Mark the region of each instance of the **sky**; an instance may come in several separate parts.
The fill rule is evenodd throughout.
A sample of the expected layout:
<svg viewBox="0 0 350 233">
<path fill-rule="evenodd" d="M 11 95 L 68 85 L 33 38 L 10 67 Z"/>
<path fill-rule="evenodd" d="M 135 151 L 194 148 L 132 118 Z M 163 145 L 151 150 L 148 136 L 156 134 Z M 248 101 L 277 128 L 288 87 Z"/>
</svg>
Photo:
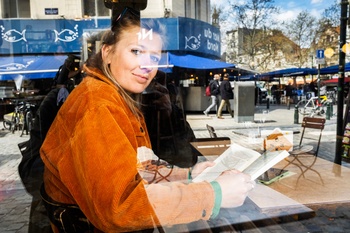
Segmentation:
<svg viewBox="0 0 350 233">
<path fill-rule="evenodd" d="M 311 14 L 317 18 L 319 18 L 324 10 L 332 5 L 336 0 L 274 0 L 276 7 L 277 5 L 280 9 L 280 14 L 276 16 L 278 20 L 282 21 L 283 20 L 294 19 L 301 11 L 306 10 L 310 11 Z M 227 6 L 227 0 L 211 0 L 211 4 L 223 7 Z M 236 0 L 237 2 L 241 1 L 244 2 L 244 0 Z M 340 0 L 337 0 L 337 2 L 340 2 Z"/>
<path fill-rule="evenodd" d="M 279 20 L 294 19 L 301 11 L 305 10 L 309 11 L 314 17 L 319 18 L 322 14 L 324 10 L 328 8 L 335 3 L 335 0 L 275 0 L 275 4 L 279 7 L 281 11 L 279 16 L 277 16 Z"/>
</svg>

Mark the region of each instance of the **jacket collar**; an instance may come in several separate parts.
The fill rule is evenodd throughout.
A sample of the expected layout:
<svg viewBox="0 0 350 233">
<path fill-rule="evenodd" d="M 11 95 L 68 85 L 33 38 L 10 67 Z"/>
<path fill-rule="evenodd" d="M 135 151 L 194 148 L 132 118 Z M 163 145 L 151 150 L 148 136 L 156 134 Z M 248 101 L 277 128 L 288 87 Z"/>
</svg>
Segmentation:
<svg viewBox="0 0 350 233">
<path fill-rule="evenodd" d="M 115 86 L 115 84 L 104 74 L 103 73 L 100 69 L 96 68 L 89 67 L 84 64 L 83 69 L 85 73 L 89 76 L 100 80 L 110 85 Z"/>
</svg>

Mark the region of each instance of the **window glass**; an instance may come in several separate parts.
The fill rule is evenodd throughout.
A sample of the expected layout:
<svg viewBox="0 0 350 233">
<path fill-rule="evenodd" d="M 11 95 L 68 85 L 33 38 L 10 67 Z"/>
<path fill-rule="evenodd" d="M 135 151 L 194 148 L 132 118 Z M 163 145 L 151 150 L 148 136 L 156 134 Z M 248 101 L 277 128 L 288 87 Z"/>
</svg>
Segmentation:
<svg viewBox="0 0 350 233">
<path fill-rule="evenodd" d="M 83 3 L 83 12 L 85 16 L 109 16 L 109 9 L 105 7 L 104 2 L 105 1 L 93 0 L 84 0 Z"/>
<path fill-rule="evenodd" d="M 349 232 L 350 224 L 350 54 L 349 1 L 344 0 L 65 0 L 0 0 L 0 232 L 52 232 L 40 191 L 44 170 L 40 155 L 47 156 L 45 180 L 49 196 L 66 204 L 78 203 L 84 215 L 74 206 L 73 214 L 67 217 L 66 206 L 55 211 L 57 222 L 69 220 L 96 224 L 99 232 L 214 232 Z M 223 170 L 262 155 L 258 161 L 269 159 L 276 155 L 288 156 L 269 163 L 267 172 L 259 170 L 252 179 L 236 171 L 221 173 L 210 167 L 198 178 L 198 163 L 215 160 Z M 119 24 L 122 17 L 128 17 L 124 34 L 118 34 Z M 33 170 L 21 170 L 27 159 L 38 158 L 32 165 Z M 253 167 L 235 169 L 246 173 L 254 171 Z M 235 150 L 239 149 L 237 161 L 231 161 Z M 113 13 L 109 7 L 113 4 L 121 4 Z M 128 9 L 137 6 L 144 9 L 139 12 Z M 142 21 L 131 20 L 140 14 Z M 100 36 L 106 31 L 110 32 L 108 37 Z M 349 11 L 341 17 L 341 11 Z M 76 232 L 88 232 L 85 228 Z M 122 45 L 112 46 L 117 41 Z"/>
<path fill-rule="evenodd" d="M 2 0 L 2 7 L 3 5 L 2 13 L 2 17 L 5 18 L 30 18 L 30 0 Z"/>
</svg>

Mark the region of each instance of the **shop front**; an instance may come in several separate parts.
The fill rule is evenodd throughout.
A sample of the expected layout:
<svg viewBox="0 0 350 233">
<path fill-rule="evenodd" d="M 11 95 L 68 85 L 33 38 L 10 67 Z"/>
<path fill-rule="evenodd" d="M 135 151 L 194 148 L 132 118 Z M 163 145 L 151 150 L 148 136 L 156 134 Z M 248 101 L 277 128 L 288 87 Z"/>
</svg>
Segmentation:
<svg viewBox="0 0 350 233">
<path fill-rule="evenodd" d="M 59 68 L 63 63 L 68 54 L 83 55 L 88 55 L 88 44 L 84 42 L 85 38 L 89 38 L 94 32 L 104 30 L 110 27 L 110 18 L 100 19 L 68 20 L 64 19 L 50 20 L 40 20 L 10 19 L 1 21 L 2 39 L 0 50 L 0 85 L 4 90 L 0 97 L 2 99 L 13 98 L 13 92 L 24 91 L 34 89 L 42 95 L 48 90 Z M 167 28 L 167 41 L 162 62 L 158 68 L 175 79 L 177 84 L 187 92 L 184 105 L 189 108 L 185 110 L 201 110 L 207 101 L 204 92 L 205 87 L 213 74 L 218 72 L 223 73 L 225 68 L 234 68 L 234 65 L 220 61 L 221 38 L 219 29 L 207 23 L 189 18 L 179 17 L 177 18 L 156 18 Z M 201 104 L 197 104 L 199 99 Z"/>
</svg>

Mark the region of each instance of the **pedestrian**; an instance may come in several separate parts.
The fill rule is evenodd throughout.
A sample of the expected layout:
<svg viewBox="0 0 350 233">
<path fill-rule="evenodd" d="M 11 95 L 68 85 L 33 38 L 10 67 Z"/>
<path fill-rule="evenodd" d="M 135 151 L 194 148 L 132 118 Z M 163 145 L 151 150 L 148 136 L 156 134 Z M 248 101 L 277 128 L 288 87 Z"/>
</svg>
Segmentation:
<svg viewBox="0 0 350 233">
<path fill-rule="evenodd" d="M 224 119 L 222 116 L 222 111 L 224 106 L 226 105 L 227 107 L 227 109 L 232 118 L 234 117 L 233 112 L 231 108 L 229 100 L 232 99 L 233 99 L 233 91 L 231 85 L 229 81 L 229 74 L 227 73 L 225 73 L 223 79 L 223 80 L 220 85 L 221 102 L 219 107 L 217 117 L 220 119 Z"/>
<path fill-rule="evenodd" d="M 288 82 L 285 88 L 286 94 L 286 102 L 288 109 L 290 109 L 290 105 L 291 99 L 293 95 L 293 88 L 291 84 L 289 83 Z"/>
<path fill-rule="evenodd" d="M 85 78 L 70 94 L 58 113 L 47 135 L 40 152 L 45 166 L 42 194 L 46 202 L 46 206 L 54 231 L 79 232 L 121 232 L 134 231 L 166 225 L 171 225 L 215 218 L 220 208 L 233 207 L 243 204 L 247 194 L 254 186 L 250 176 L 237 171 L 225 171 L 213 182 L 189 182 L 189 177 L 195 177 L 208 166 L 213 166 L 212 162 L 199 163 L 192 168 L 173 168 L 166 166 L 157 166 L 153 162 L 155 156 L 150 149 L 151 145 L 144 119 L 139 108 L 139 96 L 156 75 L 158 63 L 161 57 L 162 46 L 166 43 L 165 32 L 159 22 L 153 19 L 144 19 L 140 21 L 139 12 L 126 8 L 117 19 L 112 22 L 111 28 L 103 35 L 101 48 L 95 55 L 91 55 L 84 65 Z M 154 174 L 163 179 L 150 183 L 149 174 Z"/>
<path fill-rule="evenodd" d="M 305 99 L 309 99 L 311 96 L 310 88 L 310 84 L 306 83 L 305 84 L 303 87 L 303 95 L 307 98 Z"/>
<path fill-rule="evenodd" d="M 278 93 L 279 93 L 277 85 L 273 85 L 271 88 L 271 94 L 273 98 L 273 102 L 274 101 L 278 104 L 279 104 L 279 100 Z"/>
<path fill-rule="evenodd" d="M 220 76 L 219 74 L 215 74 L 213 80 L 211 80 L 209 84 L 211 96 L 211 103 L 208 107 L 203 113 L 207 116 L 212 108 L 213 108 L 214 106 L 217 113 L 218 100 L 218 96 L 220 93 L 220 87 L 219 82 Z"/>
<path fill-rule="evenodd" d="M 315 86 L 315 81 L 312 81 L 311 83 L 310 81 L 309 90 L 311 93 L 311 97 L 309 98 L 314 97 L 317 95 L 317 91 L 316 87 L 317 83 Z"/>
</svg>

